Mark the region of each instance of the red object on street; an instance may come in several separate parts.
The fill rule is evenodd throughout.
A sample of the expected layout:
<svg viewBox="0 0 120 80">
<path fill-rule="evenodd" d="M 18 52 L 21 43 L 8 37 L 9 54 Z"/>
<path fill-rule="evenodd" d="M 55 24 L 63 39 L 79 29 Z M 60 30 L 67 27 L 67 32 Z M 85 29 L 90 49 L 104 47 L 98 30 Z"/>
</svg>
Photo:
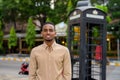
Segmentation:
<svg viewBox="0 0 120 80">
<path fill-rule="evenodd" d="M 23 62 L 21 66 L 21 72 L 20 70 L 19 74 L 24 74 L 28 75 L 29 73 L 28 68 L 29 64 L 27 62 Z"/>
<path fill-rule="evenodd" d="M 95 54 L 95 59 L 97 60 L 101 60 L 102 58 L 102 48 L 99 44 L 97 47 L 96 45 Z"/>
</svg>

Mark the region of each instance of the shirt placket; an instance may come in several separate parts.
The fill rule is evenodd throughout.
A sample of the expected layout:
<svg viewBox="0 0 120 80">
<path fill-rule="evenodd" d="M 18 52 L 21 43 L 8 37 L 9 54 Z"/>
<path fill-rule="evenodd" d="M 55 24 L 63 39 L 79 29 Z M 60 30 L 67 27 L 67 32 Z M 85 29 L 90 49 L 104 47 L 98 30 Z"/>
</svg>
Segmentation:
<svg viewBox="0 0 120 80">
<path fill-rule="evenodd" d="M 52 70 L 51 69 L 51 62 L 52 50 L 53 50 L 52 46 L 50 47 L 47 46 L 46 48 L 47 52 L 48 60 L 48 72 L 49 74 Z M 48 76 L 47 80 L 52 80 L 52 77 L 50 73 L 49 75 L 46 76 Z"/>
<path fill-rule="evenodd" d="M 52 72 L 51 71 L 51 53 L 49 53 L 48 56 L 48 73 Z M 51 74 L 48 75 L 48 80 L 52 79 L 51 78 Z"/>
</svg>

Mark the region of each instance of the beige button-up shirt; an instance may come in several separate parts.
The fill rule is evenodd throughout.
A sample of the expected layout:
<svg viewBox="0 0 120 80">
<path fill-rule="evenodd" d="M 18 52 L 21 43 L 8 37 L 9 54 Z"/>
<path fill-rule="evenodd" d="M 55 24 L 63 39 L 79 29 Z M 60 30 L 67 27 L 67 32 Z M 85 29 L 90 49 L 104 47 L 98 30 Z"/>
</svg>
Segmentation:
<svg viewBox="0 0 120 80">
<path fill-rule="evenodd" d="M 68 48 L 65 47 L 56 43 L 55 41 L 52 46 L 52 50 L 49 52 L 48 48 L 47 50 L 47 46 L 44 42 L 43 44 L 36 47 L 32 49 L 30 58 L 29 73 L 29 80 L 71 80 L 71 63 L 70 54 Z"/>
</svg>

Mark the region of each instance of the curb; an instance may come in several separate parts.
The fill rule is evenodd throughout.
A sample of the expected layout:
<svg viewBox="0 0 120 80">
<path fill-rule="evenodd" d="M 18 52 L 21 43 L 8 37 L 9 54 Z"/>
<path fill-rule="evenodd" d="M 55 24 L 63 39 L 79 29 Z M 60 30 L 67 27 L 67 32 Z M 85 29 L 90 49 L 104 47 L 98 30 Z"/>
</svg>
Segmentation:
<svg viewBox="0 0 120 80">
<path fill-rule="evenodd" d="M 120 66 L 120 61 L 110 61 L 105 65 L 108 66 Z M 92 64 L 96 64 L 95 60 L 94 62 L 93 60 Z M 97 64 L 99 64 L 98 62 Z"/>
<path fill-rule="evenodd" d="M 29 57 L 24 57 L 26 58 L 21 57 L 23 58 L 11 57 L 0 57 L 0 61 L 1 60 L 14 61 L 27 62 L 31 61 L 30 60 Z M 116 66 L 120 66 L 120 60 L 119 62 L 117 61 L 111 61 L 113 62 L 108 62 L 110 63 L 106 65 L 110 66 L 108 65 Z"/>
<path fill-rule="evenodd" d="M 19 61 L 24 62 L 24 61 L 28 62 L 29 60 L 29 58 L 22 58 L 10 57 L 1 57 L 0 60 L 4 60 L 11 61 Z"/>
<path fill-rule="evenodd" d="M 110 62 L 109 65 L 118 66 L 120 66 L 120 62 Z"/>
</svg>

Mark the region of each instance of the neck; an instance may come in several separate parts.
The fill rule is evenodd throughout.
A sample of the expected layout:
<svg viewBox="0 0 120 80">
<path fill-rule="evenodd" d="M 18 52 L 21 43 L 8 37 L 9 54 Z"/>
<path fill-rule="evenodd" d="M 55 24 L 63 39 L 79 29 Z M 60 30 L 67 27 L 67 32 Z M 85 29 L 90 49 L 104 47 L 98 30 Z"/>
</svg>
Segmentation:
<svg viewBox="0 0 120 80">
<path fill-rule="evenodd" d="M 50 41 L 45 41 L 45 43 L 49 46 L 51 46 L 54 42 L 54 40 Z"/>
</svg>

